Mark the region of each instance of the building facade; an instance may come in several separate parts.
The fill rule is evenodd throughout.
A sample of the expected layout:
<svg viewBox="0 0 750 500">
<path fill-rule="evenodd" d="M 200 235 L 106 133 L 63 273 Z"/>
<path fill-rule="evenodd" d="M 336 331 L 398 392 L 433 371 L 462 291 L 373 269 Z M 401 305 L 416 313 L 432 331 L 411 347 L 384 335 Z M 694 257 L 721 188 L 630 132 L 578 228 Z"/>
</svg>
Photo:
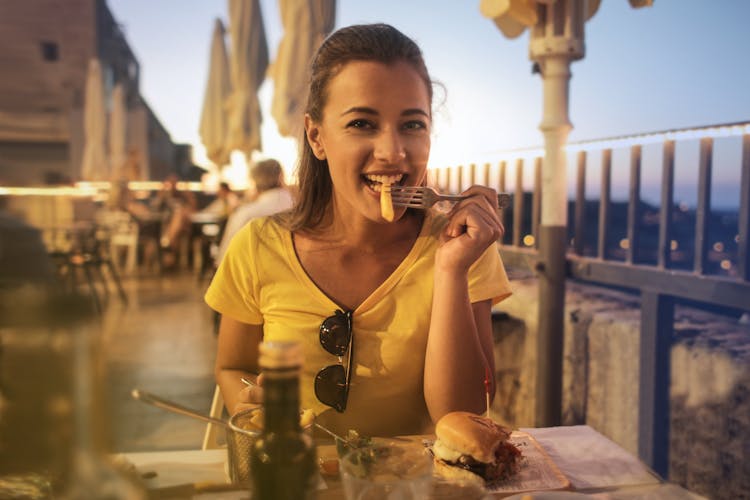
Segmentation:
<svg viewBox="0 0 750 500">
<path fill-rule="evenodd" d="M 81 180 L 81 166 L 84 146 L 83 115 L 87 69 L 91 58 L 99 58 L 102 69 L 105 101 L 109 111 L 113 87 L 120 82 L 125 89 L 127 114 L 127 130 L 126 149 L 133 165 L 131 177 L 160 180 L 176 169 L 176 148 L 169 135 L 139 92 L 140 67 L 123 33 L 104 0 L 34 0 L 0 2 L 0 185 L 40 185 Z"/>
</svg>

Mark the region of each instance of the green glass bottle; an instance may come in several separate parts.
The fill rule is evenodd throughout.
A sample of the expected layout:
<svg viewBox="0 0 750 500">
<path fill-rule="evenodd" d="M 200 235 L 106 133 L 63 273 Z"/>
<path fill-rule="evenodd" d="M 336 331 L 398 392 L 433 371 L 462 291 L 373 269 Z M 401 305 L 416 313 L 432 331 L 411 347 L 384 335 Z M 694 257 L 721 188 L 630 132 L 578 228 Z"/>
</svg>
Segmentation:
<svg viewBox="0 0 750 500">
<path fill-rule="evenodd" d="M 252 498 L 259 500 L 298 500 L 315 498 L 317 483 L 315 448 L 309 435 L 304 434 L 300 426 L 300 401 L 299 374 L 303 360 L 301 347 L 298 343 L 265 342 L 260 345 L 259 363 L 264 376 L 263 386 L 265 414 L 263 431 L 251 449 L 250 459 Z"/>
</svg>

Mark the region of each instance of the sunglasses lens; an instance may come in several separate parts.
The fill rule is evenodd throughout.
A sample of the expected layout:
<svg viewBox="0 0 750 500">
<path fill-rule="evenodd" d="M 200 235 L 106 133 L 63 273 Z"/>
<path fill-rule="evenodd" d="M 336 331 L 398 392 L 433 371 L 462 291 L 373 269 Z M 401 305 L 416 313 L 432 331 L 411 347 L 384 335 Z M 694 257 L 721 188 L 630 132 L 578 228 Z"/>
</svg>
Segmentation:
<svg viewBox="0 0 750 500">
<path fill-rule="evenodd" d="M 314 386 L 316 397 L 323 403 L 333 408 L 342 413 L 346 407 L 346 374 L 343 365 L 331 365 L 321 370 L 316 376 Z"/>
<path fill-rule="evenodd" d="M 348 347 L 351 333 L 347 316 L 343 314 L 337 314 L 324 320 L 320 327 L 320 341 L 322 346 L 330 353 L 336 356 L 343 356 Z"/>
</svg>

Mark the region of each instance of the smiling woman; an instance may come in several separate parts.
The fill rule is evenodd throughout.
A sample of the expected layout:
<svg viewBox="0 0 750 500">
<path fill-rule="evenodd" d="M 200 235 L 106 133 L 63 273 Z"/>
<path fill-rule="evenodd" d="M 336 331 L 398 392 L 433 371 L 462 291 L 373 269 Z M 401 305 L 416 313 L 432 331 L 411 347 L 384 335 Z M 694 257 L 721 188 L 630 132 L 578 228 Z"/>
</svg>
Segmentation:
<svg viewBox="0 0 750 500">
<path fill-rule="evenodd" d="M 217 379 L 230 413 L 262 401 L 262 376 L 258 387 L 243 388 L 241 377 L 258 373 L 258 345 L 262 341 L 295 341 L 302 344 L 306 360 L 301 375 L 301 405 L 314 410 L 319 423 L 340 434 L 353 427 L 365 435 L 419 434 L 430 430 L 437 419 L 451 410 L 482 412 L 485 406 L 485 373 L 494 373 L 490 312 L 491 305 L 510 294 L 509 284 L 494 243 L 503 231 L 497 212 L 497 196 L 493 189 L 472 186 L 448 214 L 400 207 L 382 211 L 381 192 L 393 186 L 423 186 L 431 147 L 432 85 L 419 48 L 409 37 L 387 24 L 346 26 L 329 36 L 313 59 L 310 91 L 304 120 L 305 138 L 299 165 L 299 197 L 291 211 L 251 222 L 236 235 L 205 297 L 208 304 L 222 314 L 216 369 Z"/>
<path fill-rule="evenodd" d="M 321 162 L 327 161 L 333 187 L 333 210 L 366 210 L 365 216 L 373 220 L 380 220 L 380 206 L 372 201 L 377 200 L 383 183 L 398 180 L 400 184 L 420 185 L 424 182 L 430 147 L 430 97 L 425 84 L 410 64 L 403 62 L 386 63 L 369 61 L 352 61 L 342 68 L 329 84 L 329 96 L 324 115 L 320 120 L 308 115 L 305 121 L 308 142 L 316 159 Z"/>
</svg>

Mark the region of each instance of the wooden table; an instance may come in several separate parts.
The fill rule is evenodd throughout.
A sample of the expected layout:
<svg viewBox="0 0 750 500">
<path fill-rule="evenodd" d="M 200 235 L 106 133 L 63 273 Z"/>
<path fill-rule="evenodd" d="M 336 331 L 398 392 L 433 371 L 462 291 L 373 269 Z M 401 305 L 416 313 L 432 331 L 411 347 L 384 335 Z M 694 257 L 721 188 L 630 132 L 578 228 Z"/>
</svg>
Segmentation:
<svg viewBox="0 0 750 500">
<path fill-rule="evenodd" d="M 698 499 L 702 498 L 675 485 L 664 482 L 635 457 L 587 425 L 554 428 L 520 429 L 536 440 L 561 472 L 569 481 L 571 490 L 601 499 L 635 499 L 646 495 L 650 498 L 671 498 Z M 149 481 L 149 487 L 172 488 L 182 488 L 185 498 L 237 500 L 250 498 L 247 491 L 218 491 L 193 493 L 192 485 L 224 485 L 228 482 L 225 470 L 226 449 L 163 452 L 135 453 L 125 454 L 125 458 L 134 464 L 141 473 L 151 471 L 158 475 Z M 343 489 L 339 479 L 326 477 L 318 492 L 318 499 L 344 499 Z M 331 445 L 320 445 L 318 449 L 318 458 L 335 457 L 335 448 Z M 497 493 L 489 498 L 508 496 L 508 493 Z M 410 439 L 421 440 L 424 436 L 415 436 Z"/>
</svg>

